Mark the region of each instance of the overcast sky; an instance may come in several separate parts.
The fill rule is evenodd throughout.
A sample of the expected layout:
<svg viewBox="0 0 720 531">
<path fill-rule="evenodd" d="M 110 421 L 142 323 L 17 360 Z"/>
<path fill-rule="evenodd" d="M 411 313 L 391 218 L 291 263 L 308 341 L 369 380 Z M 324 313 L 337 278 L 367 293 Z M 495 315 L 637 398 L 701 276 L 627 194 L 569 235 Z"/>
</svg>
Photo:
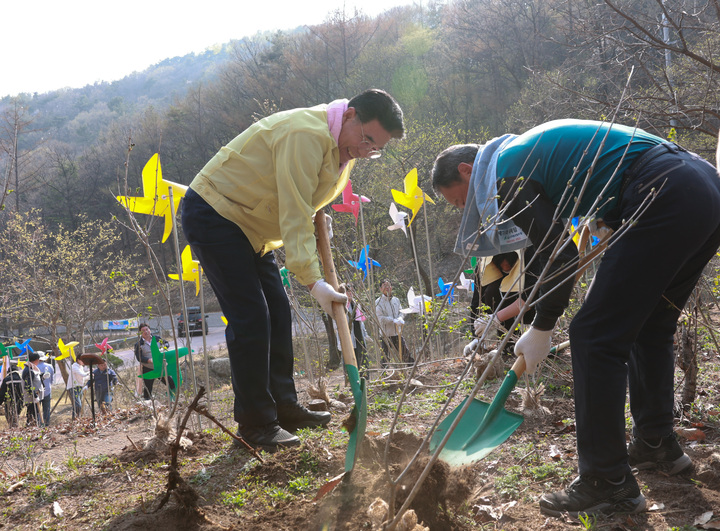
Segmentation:
<svg viewBox="0 0 720 531">
<path fill-rule="evenodd" d="M 92 0 L 38 0 L 34 1 L 8 0 L 2 6 L 3 23 L 0 32 L 0 97 L 22 93 L 42 93 L 66 87 L 77 88 L 100 81 L 113 81 L 169 58 L 202 51 L 214 45 L 273 29 L 291 29 L 300 25 L 322 23 L 331 12 L 340 9 L 352 14 L 356 7 L 367 15 L 374 16 L 394 6 L 419 4 L 422 0 L 308 0 L 303 2 L 296 0 L 203 0 L 191 3 L 174 0 L 124 0 L 108 3 Z"/>
</svg>

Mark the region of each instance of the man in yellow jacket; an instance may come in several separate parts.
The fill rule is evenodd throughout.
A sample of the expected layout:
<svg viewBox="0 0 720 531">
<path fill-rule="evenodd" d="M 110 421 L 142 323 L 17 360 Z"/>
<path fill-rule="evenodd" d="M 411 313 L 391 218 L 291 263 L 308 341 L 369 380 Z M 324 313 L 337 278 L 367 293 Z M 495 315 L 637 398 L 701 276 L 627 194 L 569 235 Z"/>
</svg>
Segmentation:
<svg viewBox="0 0 720 531">
<path fill-rule="evenodd" d="M 351 160 L 358 158 L 377 158 L 388 141 L 404 136 L 403 114 L 397 102 L 382 90 L 370 89 L 348 100 L 337 100 L 329 104 L 278 112 L 255 123 L 222 148 L 196 176 L 186 194 L 183 205 L 182 222 L 186 238 L 213 288 L 228 323 L 226 334 L 235 396 L 234 415 L 239 425 L 238 432 L 249 444 L 267 450 L 299 444 L 299 439 L 290 432 L 300 428 L 323 426 L 330 421 L 330 413 L 309 411 L 298 403 L 293 376 L 293 351 L 290 307 L 272 251 L 284 245 L 287 267 L 311 292 L 326 312 L 332 315 L 332 302 L 346 303 L 347 298 L 322 279 L 317 257 L 313 220 L 314 214 L 340 194 L 347 183 Z"/>
</svg>

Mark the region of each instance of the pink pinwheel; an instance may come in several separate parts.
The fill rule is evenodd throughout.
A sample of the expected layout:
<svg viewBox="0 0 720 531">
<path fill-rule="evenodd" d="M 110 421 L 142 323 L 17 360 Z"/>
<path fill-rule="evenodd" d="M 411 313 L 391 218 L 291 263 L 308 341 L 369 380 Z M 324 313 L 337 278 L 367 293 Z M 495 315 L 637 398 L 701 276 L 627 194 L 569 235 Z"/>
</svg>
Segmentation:
<svg viewBox="0 0 720 531">
<path fill-rule="evenodd" d="M 108 341 L 109 337 L 105 337 L 101 343 L 96 343 L 95 345 L 102 353 L 102 355 L 106 355 L 107 351 L 111 351 L 113 350 L 111 345 L 109 345 Z"/>
<path fill-rule="evenodd" d="M 353 193 L 351 180 L 348 180 L 348 182 L 342 193 L 343 203 L 341 204 L 333 204 L 332 208 L 339 212 L 351 212 L 354 216 L 357 224 L 358 217 L 360 206 L 360 202 L 370 202 L 370 199 L 364 196 L 360 196 L 354 193 Z"/>
</svg>

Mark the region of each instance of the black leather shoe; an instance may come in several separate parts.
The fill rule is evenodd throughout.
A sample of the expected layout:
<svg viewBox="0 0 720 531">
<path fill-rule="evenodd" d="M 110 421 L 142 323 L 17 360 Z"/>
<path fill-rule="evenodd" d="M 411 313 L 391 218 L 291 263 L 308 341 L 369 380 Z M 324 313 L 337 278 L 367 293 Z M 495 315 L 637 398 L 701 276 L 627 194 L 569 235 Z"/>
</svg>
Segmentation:
<svg viewBox="0 0 720 531">
<path fill-rule="evenodd" d="M 291 403 L 277 403 L 277 416 L 279 424 L 286 430 L 293 431 L 303 428 L 325 427 L 331 419 L 331 412 L 323 411 L 310 411 L 297 402 Z"/>
<path fill-rule="evenodd" d="M 276 451 L 279 447 L 291 447 L 300 445 L 300 439 L 296 436 L 283 429 L 276 421 L 267 425 L 261 426 L 240 426 L 238 429 L 238 435 L 244 439 L 247 443 L 256 448 L 272 452 Z M 234 440 L 235 446 L 242 447 L 240 441 Z"/>
</svg>

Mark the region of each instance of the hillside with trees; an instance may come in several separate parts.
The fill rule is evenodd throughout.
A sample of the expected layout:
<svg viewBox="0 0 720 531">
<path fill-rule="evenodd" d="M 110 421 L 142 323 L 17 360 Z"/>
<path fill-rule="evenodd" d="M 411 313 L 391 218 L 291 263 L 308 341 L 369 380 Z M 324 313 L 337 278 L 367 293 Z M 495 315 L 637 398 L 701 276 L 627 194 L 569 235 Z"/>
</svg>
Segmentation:
<svg viewBox="0 0 720 531">
<path fill-rule="evenodd" d="M 0 224 L 7 225 L 11 213 L 35 214 L 49 231 L 74 230 L 86 220 L 104 223 L 114 220 L 119 237 L 113 248 L 144 263 L 145 252 L 136 235 L 128 229 L 126 214 L 114 197 L 139 188 L 142 168 L 153 153 L 159 153 L 166 179 L 187 185 L 215 151 L 256 119 L 275 111 L 348 97 L 370 86 L 386 89 L 396 97 L 407 115 L 407 139 L 392 144 L 381 161 L 358 164 L 352 178 L 355 189 L 373 200 L 365 209 L 366 239 L 390 278 L 410 278 L 415 266 L 409 243 L 384 230 L 391 188 L 400 188 L 407 172 L 417 167 L 422 188 L 428 190 L 428 172 L 435 155 L 452 142 L 481 142 L 508 131 L 519 132 L 546 120 L 568 117 L 617 120 L 671 138 L 711 160 L 720 119 L 717 84 L 719 14 L 712 3 L 609 0 L 599 3 L 579 1 L 459 0 L 394 8 L 376 17 L 340 11 L 330 13 L 322 25 L 245 37 L 202 53 L 169 59 L 117 81 L 41 94 L 22 94 L 0 100 Z M 417 225 L 417 241 L 427 240 L 430 255 L 420 259 L 427 294 L 436 289 L 428 271 L 440 276 L 460 263 L 450 250 L 460 215 L 441 201 L 427 210 L 427 235 L 424 224 Z M 175 257 L 170 241 L 159 244 L 160 224 L 147 217 L 140 220 L 149 232 L 149 241 L 164 272 L 173 272 Z M 345 234 L 347 259 L 355 255 L 360 239 L 353 222 L 336 215 L 339 234 Z M 10 319 L 27 319 L 12 301 L 22 295 L 6 293 L 2 313 Z M 152 286 L 142 307 L 152 306 Z"/>
<path fill-rule="evenodd" d="M 536 345 L 547 357 L 534 374 L 512 348 L 519 325 L 491 332 L 490 319 L 472 353 L 468 305 L 474 291 L 449 284 L 474 265 L 453 252 L 462 212 L 441 199 L 424 203 L 407 232 L 390 229 L 391 190 L 403 190 L 405 177 L 416 169 L 420 188 L 431 196 L 430 173 L 436 154 L 453 143 L 480 143 L 560 118 L 592 119 L 639 127 L 681 145 L 714 163 L 720 125 L 720 7 L 717 0 L 450 0 L 395 7 L 375 17 L 337 10 L 318 25 L 243 37 L 202 53 L 172 58 L 120 80 L 42 94 L 24 94 L 0 99 L 0 315 L 3 351 L 13 352 L 12 342 L 30 338 L 68 356 L 76 340 L 92 362 L 97 348 L 119 376 L 110 410 L 75 415 L 68 401 L 58 407 L 49 428 L 0 422 L 0 526 L 16 529 L 300 530 L 649 529 L 720 529 L 720 343 L 717 256 L 709 263 L 682 313 L 669 292 L 640 298 L 640 287 L 668 285 L 624 274 L 623 301 L 578 332 L 569 345 L 569 326 L 588 294 L 604 246 L 577 245 L 587 261 L 579 268 L 565 312 Z M 379 160 L 358 160 L 351 173 L 353 192 L 366 197 L 358 217 L 326 208 L 333 218 L 332 251 L 340 282 L 350 282 L 366 318 L 368 367 L 358 396 L 340 360 L 332 320 L 290 274 L 283 275 L 293 315 L 294 376 L 302 403 L 333 412 L 325 429 L 298 429 L 299 446 L 271 454 L 243 447 L 235 415 L 225 324 L 207 281 L 197 297 L 195 282 L 170 280 L 186 242 L 179 228 L 165 240 L 164 217 L 129 212 L 116 198 L 143 196 L 143 167 L 158 152 L 164 180 L 185 186 L 221 147 L 255 121 L 275 112 L 350 97 L 372 86 L 389 91 L 405 112 L 406 138 L 389 142 Z M 673 405 L 674 433 L 652 446 L 677 437 L 693 466 L 673 476 L 662 470 L 636 470 L 646 504 L 634 514 L 545 517 L 537 507 L 542 495 L 565 487 L 579 467 L 575 400 L 583 386 L 572 378 L 578 364 L 594 356 L 614 373 L 586 370 L 596 404 L 610 404 L 629 441 L 636 410 L 619 401 L 627 375 L 657 383 L 643 371 L 661 358 L 667 410 Z M 156 385 L 153 400 L 143 400 L 142 373 L 132 347 L 137 330 L 113 331 L 102 345 L 96 322 L 127 317 L 157 324 L 157 335 L 180 348 L 162 354 L 153 339 L 153 381 L 172 363 L 179 386 Z M 426 308 L 392 321 L 408 344 L 390 355 L 414 354 L 415 362 L 380 364 L 380 338 L 374 300 L 385 277 L 404 306 L 409 287 L 432 298 Z M 639 355 L 628 313 L 646 316 L 651 303 L 671 317 L 658 326 L 636 325 L 666 350 Z M 182 299 L 213 314 L 210 334 L 177 340 Z M 464 404 L 468 404 L 458 453 L 478 457 L 473 462 L 443 461 L 441 437 Z M 683 234 L 699 232 L 706 212 L 686 199 L 682 216 L 662 210 L 672 197 L 659 210 L 663 229 L 683 219 Z M 627 356 L 573 347 L 602 333 L 603 319 L 616 325 L 619 347 Z M 563 228 L 550 261 L 575 245 L 571 219 L 560 220 L 559 207 L 548 224 Z M 686 261 L 685 251 L 669 261 L 653 230 L 653 247 L 665 264 Z M 83 393 L 56 380 L 54 401 Z M 356 264 L 364 248 L 378 264 L 365 273 Z M 614 234 L 643 232 L 634 214 Z M 617 272 L 645 249 L 639 245 L 632 259 L 606 259 Z M 502 395 L 501 407 L 479 410 L 478 402 Z M 608 307 L 619 292 L 595 285 Z M 210 322 L 199 308 L 183 326 Z M 669 330 L 679 313 L 671 366 Z M 656 178 L 646 196 L 638 212 L 656 197 Z M 493 426 L 499 429 L 487 440 L 478 433 Z M 280 267 L 285 262 L 282 248 L 275 253 Z"/>
</svg>

